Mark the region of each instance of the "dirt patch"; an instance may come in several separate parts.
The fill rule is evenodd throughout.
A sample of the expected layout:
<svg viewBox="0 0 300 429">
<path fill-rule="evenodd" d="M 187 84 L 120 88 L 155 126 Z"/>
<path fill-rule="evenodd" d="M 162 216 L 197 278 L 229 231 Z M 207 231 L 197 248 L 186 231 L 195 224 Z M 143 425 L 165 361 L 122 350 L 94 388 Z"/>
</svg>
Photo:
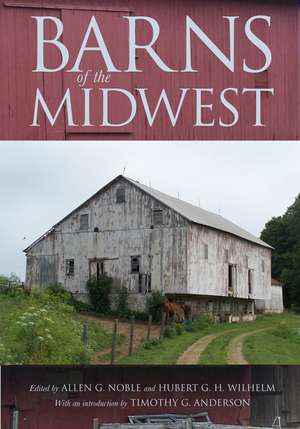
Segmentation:
<svg viewBox="0 0 300 429">
<path fill-rule="evenodd" d="M 129 345 L 130 321 L 118 321 L 118 334 L 123 335 L 125 339 L 117 348 L 117 359 L 124 357 L 128 355 Z M 147 322 L 137 321 L 136 320 L 134 329 L 133 348 L 133 352 L 137 350 L 141 345 L 145 341 L 147 333 Z M 98 324 L 101 328 L 107 332 L 113 332 L 114 323 L 114 319 L 110 318 L 100 317 L 85 314 L 81 314 L 80 317 L 87 320 L 91 320 Z M 92 364 L 110 364 L 110 358 L 111 348 L 107 348 L 98 352 L 96 352 L 92 359 Z M 150 339 L 159 338 L 160 331 L 160 327 L 157 325 L 152 325 L 151 331 L 151 335 Z"/>
<path fill-rule="evenodd" d="M 206 348 L 211 341 L 212 341 L 221 334 L 219 333 L 217 334 L 213 334 L 205 336 L 194 343 L 188 348 L 184 351 L 184 352 L 178 359 L 176 363 L 181 365 L 196 364 L 198 363 L 200 356 Z"/>
<path fill-rule="evenodd" d="M 243 352 L 243 344 L 245 339 L 249 336 L 265 330 L 271 328 L 266 328 L 262 329 L 256 330 L 239 335 L 232 339 L 228 347 L 228 364 L 241 365 L 248 365 L 248 361 L 245 358 Z"/>
</svg>

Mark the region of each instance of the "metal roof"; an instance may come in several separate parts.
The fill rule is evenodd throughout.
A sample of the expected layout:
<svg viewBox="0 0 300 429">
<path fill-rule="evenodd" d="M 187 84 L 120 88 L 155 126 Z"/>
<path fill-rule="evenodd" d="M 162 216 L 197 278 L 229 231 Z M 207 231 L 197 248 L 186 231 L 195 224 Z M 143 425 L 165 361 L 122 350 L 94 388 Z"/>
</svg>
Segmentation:
<svg viewBox="0 0 300 429">
<path fill-rule="evenodd" d="M 168 207 L 172 209 L 191 222 L 218 230 L 223 231 L 259 245 L 272 249 L 272 247 L 255 236 L 226 219 L 220 215 L 208 211 L 184 201 L 149 187 L 137 181 L 121 175 L 119 175 L 111 181 L 80 205 L 58 222 L 44 234 L 27 247 L 24 251 L 25 253 L 47 236 L 53 232 L 54 232 L 56 227 L 72 215 L 78 210 L 85 206 L 90 201 L 109 188 L 114 183 L 122 179 L 130 183 Z"/>
<path fill-rule="evenodd" d="M 229 233 L 254 243 L 265 247 L 272 248 L 272 247 L 252 234 L 218 214 L 213 213 L 179 199 L 171 196 L 149 187 L 129 178 L 124 178 L 165 205 L 174 210 L 190 221 L 197 224 L 206 226 Z"/>
</svg>

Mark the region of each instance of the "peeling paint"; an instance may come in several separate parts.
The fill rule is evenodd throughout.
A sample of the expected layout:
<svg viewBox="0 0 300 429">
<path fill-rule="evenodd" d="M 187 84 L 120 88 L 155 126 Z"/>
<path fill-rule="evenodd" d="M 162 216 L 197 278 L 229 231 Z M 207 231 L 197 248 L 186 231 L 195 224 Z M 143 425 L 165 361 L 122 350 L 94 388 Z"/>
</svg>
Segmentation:
<svg viewBox="0 0 300 429">
<path fill-rule="evenodd" d="M 86 283 L 90 276 L 98 274 L 102 270 L 114 280 L 116 286 L 125 286 L 129 292 L 129 301 L 134 309 L 143 310 L 148 289 L 144 287 L 147 278 L 151 275 L 151 290 L 158 290 L 178 298 L 184 296 L 186 300 L 193 301 L 193 307 L 198 311 L 236 312 L 253 313 L 253 301 L 271 303 L 271 249 L 246 240 L 226 232 L 192 223 L 172 209 L 166 206 L 121 177 L 105 188 L 52 228 L 49 234 L 42 237 L 26 250 L 27 258 L 26 284 L 29 288 L 46 286 L 51 283 L 58 282 L 82 299 L 87 299 Z M 229 293 L 228 264 L 236 265 L 235 283 L 232 292 Z M 153 209 L 163 209 L 163 225 L 153 225 Z M 131 273 L 131 256 L 139 256 L 139 273 Z M 119 187 L 125 188 L 125 202 L 117 204 L 116 195 Z M 88 230 L 80 230 L 80 218 L 83 214 L 89 216 Z M 74 275 L 66 274 L 66 260 L 74 259 Z M 250 294 L 248 280 L 248 269 L 254 272 Z M 232 307 L 231 302 L 241 309 Z M 211 301 L 215 302 L 211 311 Z"/>
</svg>

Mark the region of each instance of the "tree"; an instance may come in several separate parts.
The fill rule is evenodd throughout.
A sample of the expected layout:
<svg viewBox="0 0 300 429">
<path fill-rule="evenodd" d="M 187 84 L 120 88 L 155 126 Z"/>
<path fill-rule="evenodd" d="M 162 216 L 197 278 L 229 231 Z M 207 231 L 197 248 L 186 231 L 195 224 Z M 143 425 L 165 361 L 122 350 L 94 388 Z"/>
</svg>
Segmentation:
<svg viewBox="0 0 300 429">
<path fill-rule="evenodd" d="M 272 276 L 281 280 L 285 284 L 284 293 L 284 302 L 286 307 L 295 307 L 300 308 L 300 193 L 294 203 L 289 207 L 283 216 L 274 217 L 266 224 L 264 229 L 261 234 L 261 239 L 271 245 L 274 249 L 272 253 Z"/>
<path fill-rule="evenodd" d="M 21 279 L 14 273 L 11 273 L 10 276 L 7 276 L 0 274 L 0 282 L 2 283 L 6 282 L 8 283 L 10 282 L 19 284 L 21 283 Z"/>
<path fill-rule="evenodd" d="M 107 314 L 110 310 L 110 295 L 112 287 L 112 278 L 105 275 L 101 275 L 98 279 L 94 277 L 88 280 L 87 285 L 87 289 L 89 293 L 90 301 L 94 311 L 103 314 Z"/>
</svg>

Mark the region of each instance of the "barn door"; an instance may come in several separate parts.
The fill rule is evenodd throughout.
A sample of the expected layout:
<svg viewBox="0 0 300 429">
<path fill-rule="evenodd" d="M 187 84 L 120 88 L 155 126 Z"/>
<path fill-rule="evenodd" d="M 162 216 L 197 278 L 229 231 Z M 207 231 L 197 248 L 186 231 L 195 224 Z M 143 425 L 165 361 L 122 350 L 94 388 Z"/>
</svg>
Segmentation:
<svg viewBox="0 0 300 429">
<path fill-rule="evenodd" d="M 56 111 L 62 97 L 62 73 L 39 73 L 33 72 L 36 66 L 36 24 L 32 16 L 51 16 L 61 18 L 61 10 L 53 8 L 50 10 L 35 6 L 29 1 L 6 0 L 0 6 L 0 36 L 1 58 L 5 58 L 5 61 L 0 61 L 0 88 L 1 100 L 3 100 L 0 121 L 1 134 L 3 139 L 19 138 L 28 140 L 33 139 L 65 139 L 64 112 L 59 116 L 54 128 L 40 116 L 39 127 L 31 127 L 30 125 L 33 121 L 34 104 L 37 87 L 45 97 L 50 111 Z M 60 55 L 57 50 L 49 48 L 45 55 L 45 63 L 50 67 L 54 67 L 60 62 Z M 52 25 L 45 25 L 45 38 L 53 37 L 54 29 Z"/>
<path fill-rule="evenodd" d="M 257 366 L 252 368 L 252 383 L 254 384 L 275 385 L 275 391 L 261 392 L 251 392 L 251 401 L 252 405 L 251 410 L 251 425 L 255 426 L 272 427 L 272 424 L 280 417 L 282 427 L 286 425 L 284 399 L 283 395 L 284 379 L 284 374 L 282 366 L 275 366 L 261 367 Z"/>
<path fill-rule="evenodd" d="M 104 260 L 96 259 L 90 261 L 89 271 L 90 275 L 90 278 L 94 278 L 99 279 L 99 277 L 105 274 L 105 262 Z"/>
<path fill-rule="evenodd" d="M 84 134 L 86 139 L 88 134 L 91 138 L 107 134 L 122 133 L 129 133 L 133 131 L 132 124 L 120 127 L 100 127 L 103 116 L 101 88 L 120 88 L 132 92 L 132 73 L 118 72 L 106 73 L 107 67 L 100 52 L 84 52 L 80 66 L 83 73 L 88 73 L 87 81 L 84 86 L 80 86 L 76 79 L 81 77 L 82 73 L 63 72 L 63 86 L 65 91 L 69 88 L 72 95 L 74 122 L 80 126 L 76 127 L 66 125 L 66 131 L 70 138 L 76 138 L 76 134 Z M 64 25 L 64 43 L 68 48 L 70 56 L 69 62 L 70 68 L 74 65 L 80 48 L 92 17 L 96 19 L 114 66 L 119 70 L 125 70 L 128 66 L 128 21 L 123 17 L 130 13 L 126 12 L 110 11 L 70 10 L 64 9 L 61 14 Z M 123 94 L 115 93 L 109 95 L 109 106 L 108 113 L 110 122 L 116 124 L 125 122 L 130 117 L 131 107 L 129 100 Z M 90 122 L 92 126 L 83 126 L 84 120 L 84 88 L 92 89 L 89 93 L 90 101 Z M 93 47 L 98 46 L 94 32 L 92 30 L 86 46 Z"/>
<path fill-rule="evenodd" d="M 287 426 L 296 427 L 300 427 L 300 406 L 299 408 L 300 400 L 300 365 L 292 365 L 284 367 L 284 388 L 285 404 L 286 424 Z"/>
</svg>

